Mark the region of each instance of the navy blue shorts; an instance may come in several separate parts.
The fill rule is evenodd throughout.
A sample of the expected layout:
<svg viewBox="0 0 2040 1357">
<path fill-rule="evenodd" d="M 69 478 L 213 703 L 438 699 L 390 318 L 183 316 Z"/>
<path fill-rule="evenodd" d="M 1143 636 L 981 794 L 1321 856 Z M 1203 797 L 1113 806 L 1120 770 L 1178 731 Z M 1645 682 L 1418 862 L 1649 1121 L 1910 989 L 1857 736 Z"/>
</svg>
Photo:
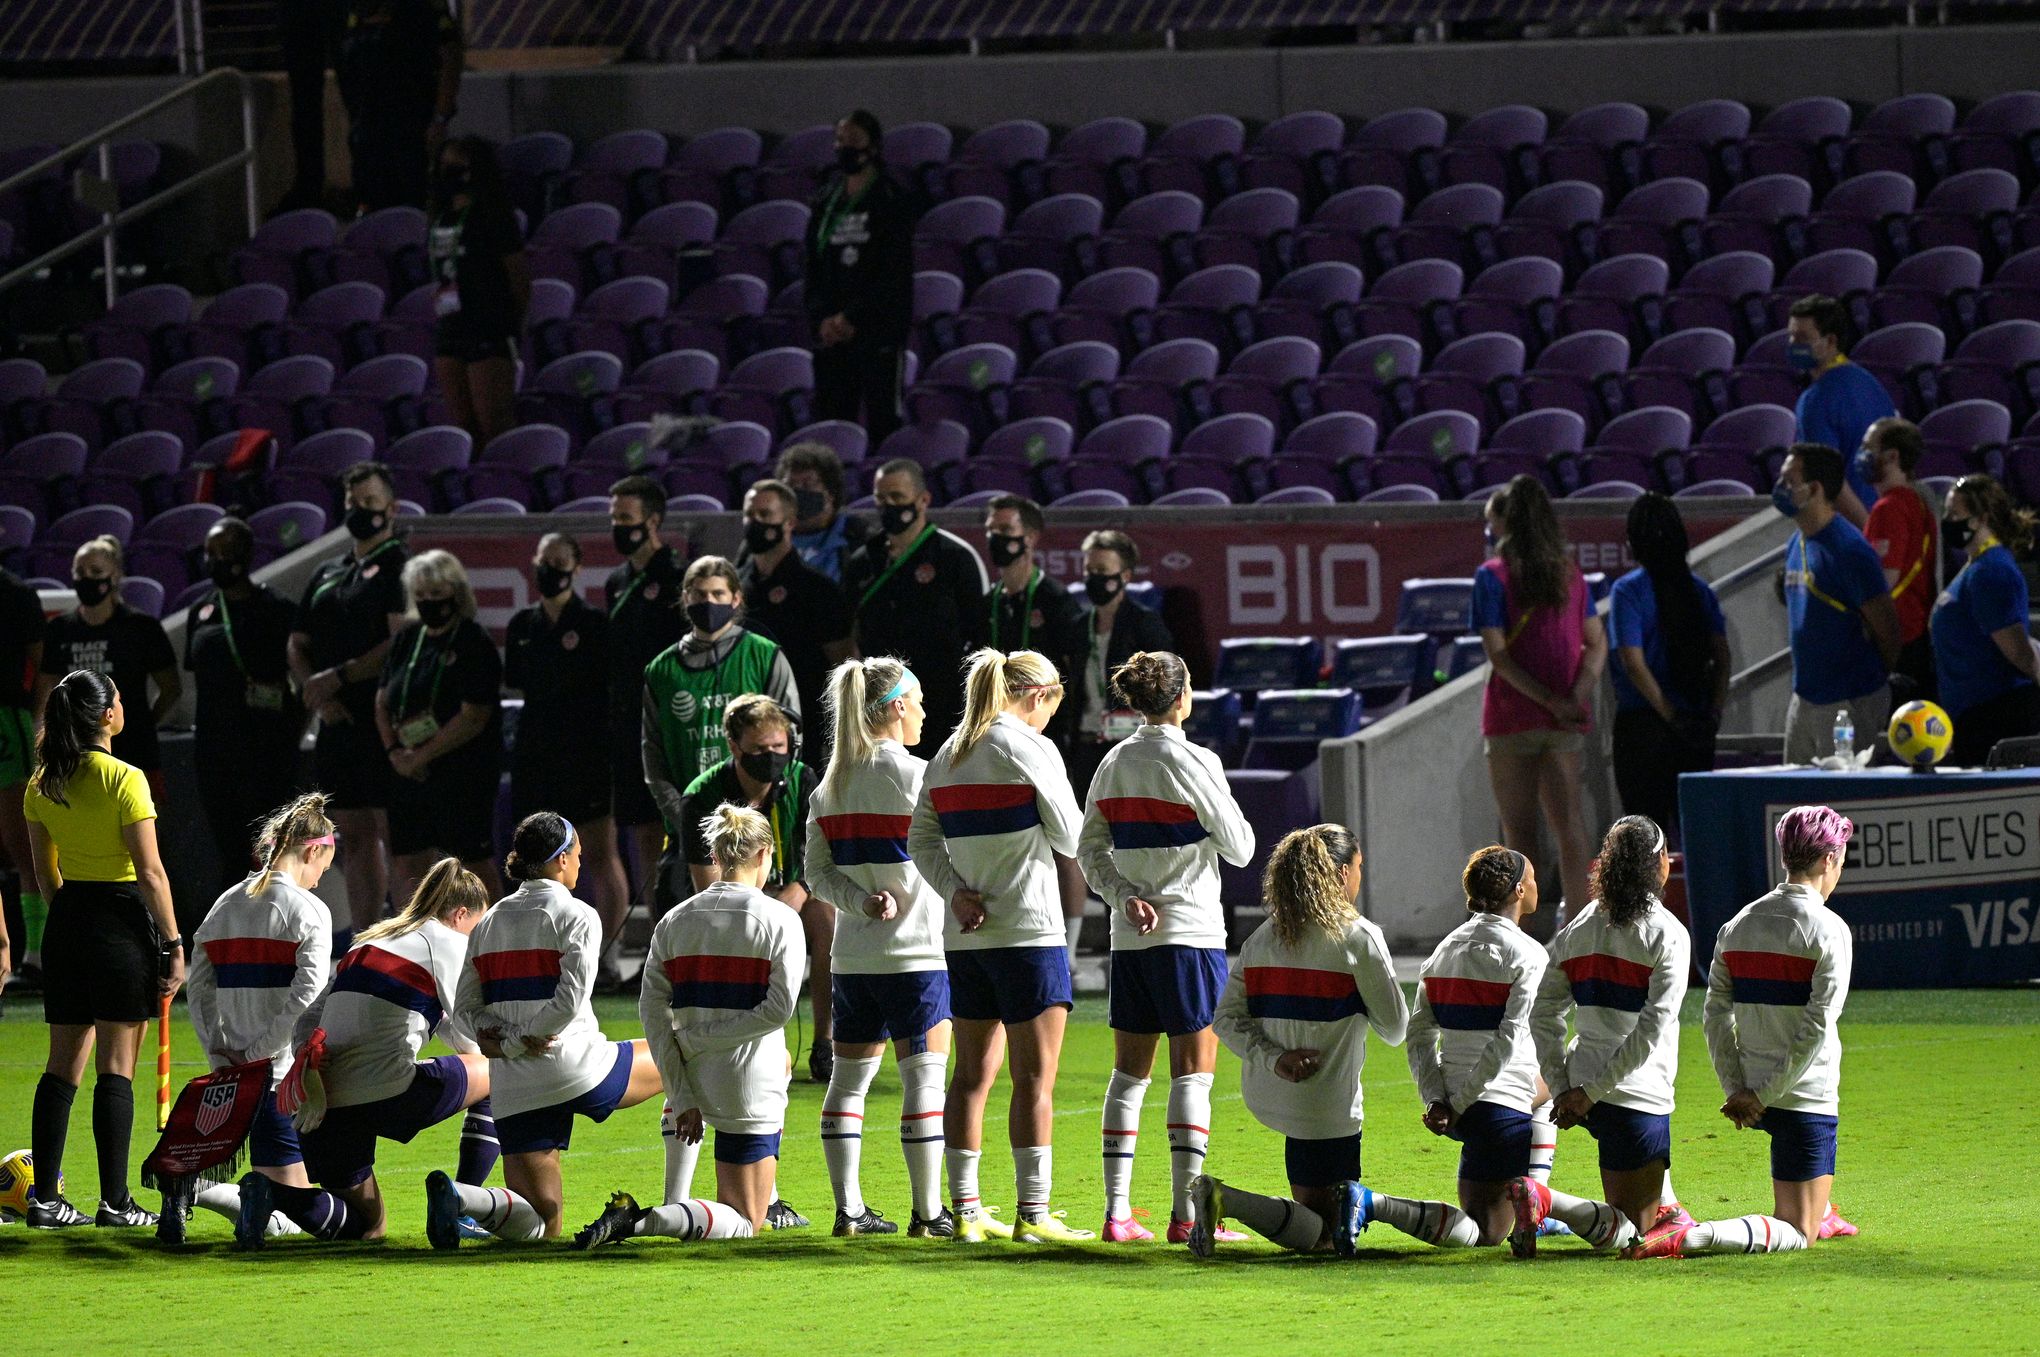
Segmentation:
<svg viewBox="0 0 2040 1357">
<path fill-rule="evenodd" d="M 1210 1027 L 1229 974 L 1224 950 L 1164 945 L 1144 949 L 1116 950 L 1111 953 L 1109 980 L 1109 1024 L 1114 1030 L 1140 1034 L 1188 1035 Z"/>
<path fill-rule="evenodd" d="M 858 1045 L 891 1040 L 909 1042 L 913 1054 L 926 1051 L 925 1034 L 950 1017 L 950 977 L 946 969 L 893 973 L 834 974 L 831 981 L 834 1040 Z"/>
<path fill-rule="evenodd" d="M 1585 1125 L 1598 1142 L 1599 1166 L 1603 1171 L 1624 1172 L 1637 1170 L 1661 1159 L 1669 1169 L 1671 1161 L 1669 1114 L 1651 1114 L 1600 1101 L 1590 1109 Z"/>
<path fill-rule="evenodd" d="M 456 1056 L 443 1056 L 416 1063 L 412 1081 L 405 1091 L 378 1101 L 330 1109 L 319 1127 L 301 1137 L 308 1177 L 330 1189 L 342 1189 L 359 1185 L 372 1176 L 377 1138 L 407 1143 L 421 1131 L 457 1114 L 467 1104 L 468 1082 L 465 1064 Z"/>
<path fill-rule="evenodd" d="M 1011 1026 L 1030 1021 L 1052 1006 L 1073 1007 L 1073 991 L 1066 947 L 1020 947 L 951 951 L 947 953 L 953 1015 L 961 1020 L 998 1021 Z"/>
<path fill-rule="evenodd" d="M 1768 1108 L 1756 1127 L 1771 1136 L 1771 1176 L 1775 1181 L 1802 1182 L 1834 1174 L 1836 1165 L 1838 1120 L 1837 1116 Z"/>
<path fill-rule="evenodd" d="M 280 1168 L 300 1163 L 304 1158 L 296 1128 L 290 1117 L 278 1110 L 273 1089 L 265 1094 L 253 1121 L 249 1135 L 250 1165 L 259 1168 Z"/>
<path fill-rule="evenodd" d="M 780 1155 L 781 1133 L 775 1132 L 768 1135 L 726 1132 L 718 1130 L 715 1135 L 713 1157 L 716 1162 L 741 1165 L 756 1163 L 769 1158 L 776 1158 Z"/>
<path fill-rule="evenodd" d="M 1346 1181 L 1357 1181 L 1360 1177 L 1362 1135 L 1357 1132 L 1350 1135 L 1323 1139 L 1285 1138 L 1285 1162 L 1288 1182 L 1295 1187 L 1330 1187 Z"/>
<path fill-rule="evenodd" d="M 578 1096 L 550 1106 L 495 1119 L 501 1151 L 506 1155 L 569 1149 L 574 1118 L 577 1114 L 598 1122 L 603 1121 L 616 1109 L 629 1087 L 634 1060 L 633 1043 L 625 1041 L 615 1043 L 617 1055 L 611 1070 L 596 1086 Z"/>
<path fill-rule="evenodd" d="M 1462 1143 L 1458 1178 L 1478 1182 L 1503 1182 L 1529 1174 L 1532 1118 L 1528 1112 L 1479 1100 L 1460 1113 L 1451 1135 Z"/>
</svg>

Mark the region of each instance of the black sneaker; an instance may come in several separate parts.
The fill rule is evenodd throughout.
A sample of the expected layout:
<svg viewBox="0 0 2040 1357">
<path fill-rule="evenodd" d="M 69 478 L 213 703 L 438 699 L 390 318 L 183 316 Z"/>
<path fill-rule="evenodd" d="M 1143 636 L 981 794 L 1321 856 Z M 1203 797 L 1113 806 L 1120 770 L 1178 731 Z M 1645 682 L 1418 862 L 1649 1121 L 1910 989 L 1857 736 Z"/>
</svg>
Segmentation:
<svg viewBox="0 0 2040 1357">
<path fill-rule="evenodd" d="M 445 1251 L 458 1249 L 461 1237 L 458 1223 L 463 1213 L 460 1198 L 452 1179 L 441 1170 L 433 1170 L 426 1179 L 427 1201 L 427 1237 L 432 1249 Z"/>
<path fill-rule="evenodd" d="M 31 1229 L 53 1230 L 82 1226 L 92 1223 L 87 1217 L 64 1198 L 60 1197 L 53 1200 L 31 1199 L 24 1222 Z"/>
<path fill-rule="evenodd" d="M 578 1250 L 591 1250 L 604 1244 L 616 1242 L 630 1237 L 637 1223 L 644 1213 L 630 1193 L 617 1192 L 612 1194 L 602 1214 L 575 1235 L 571 1247 Z"/>
<path fill-rule="evenodd" d="M 140 1207 L 129 1194 L 120 1204 L 110 1204 L 102 1200 L 93 1221 L 94 1226 L 102 1228 L 125 1228 L 154 1227 L 160 1222 L 157 1214 Z"/>
<path fill-rule="evenodd" d="M 909 1238 L 935 1238 L 950 1239 L 956 1236 L 956 1220 L 951 1210 L 945 1207 L 933 1219 L 923 1219 L 916 1210 L 911 1216 L 908 1232 Z"/>
<path fill-rule="evenodd" d="M 860 1214 L 854 1217 L 841 1210 L 836 1212 L 832 1233 L 834 1237 L 853 1237 L 863 1235 L 888 1235 L 897 1233 L 899 1228 L 896 1222 L 888 1220 L 875 1210 L 867 1206 Z"/>
<path fill-rule="evenodd" d="M 764 1223 L 769 1230 L 782 1230 L 807 1228 L 812 1222 L 783 1200 L 775 1198 L 765 1212 Z"/>
<path fill-rule="evenodd" d="M 170 1246 L 180 1246 L 186 1242 L 186 1226 L 192 1210 L 195 1187 L 193 1178 L 186 1174 L 163 1179 L 163 1208 L 158 1219 L 156 1236 L 159 1244 Z"/>
<path fill-rule="evenodd" d="M 244 1250 L 259 1250 L 266 1245 L 268 1227 L 273 1209 L 273 1197 L 270 1180 L 261 1174 L 249 1172 L 239 1182 L 240 1210 L 234 1225 L 235 1247 Z"/>
<path fill-rule="evenodd" d="M 816 1083 L 827 1084 L 833 1076 L 834 1057 L 832 1044 L 826 1043 L 819 1043 L 811 1050 L 809 1062 L 810 1079 Z"/>
</svg>

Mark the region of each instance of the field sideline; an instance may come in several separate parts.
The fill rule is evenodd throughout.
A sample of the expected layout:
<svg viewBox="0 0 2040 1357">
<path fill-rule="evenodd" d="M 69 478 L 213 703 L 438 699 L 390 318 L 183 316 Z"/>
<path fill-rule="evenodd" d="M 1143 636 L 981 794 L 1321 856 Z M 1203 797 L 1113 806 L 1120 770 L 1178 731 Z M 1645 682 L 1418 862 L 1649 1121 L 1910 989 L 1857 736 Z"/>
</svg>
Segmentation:
<svg viewBox="0 0 2040 1357">
<path fill-rule="evenodd" d="M 1009 1353 L 1382 1350 L 1469 1353 L 1604 1346 L 1663 1351 L 1831 1352 L 1838 1339 L 1879 1351 L 2030 1351 L 2040 1340 L 2033 1147 L 2040 1123 L 2040 990 L 1855 994 L 1848 1003 L 1838 1202 L 1863 1233 L 1796 1256 L 1627 1264 L 1561 1239 L 1528 1266 L 1499 1250 L 1436 1252 L 1378 1224 L 1359 1263 L 1291 1256 L 1262 1243 L 1226 1247 L 1208 1264 L 1170 1246 L 964 1247 L 931 1241 L 830 1239 L 831 1201 L 815 1128 L 822 1088 L 794 1084 L 780 1188 L 815 1227 L 755 1241 L 695 1246 L 645 1240 L 584 1258 L 554 1246 L 469 1245 L 450 1257 L 424 1247 L 422 1176 L 453 1165 L 459 1122 L 381 1152 L 379 1174 L 395 1210 L 388 1244 L 322 1247 L 286 1240 L 255 1256 L 234 1253 L 226 1221 L 200 1211 L 185 1254 L 165 1257 L 147 1232 L 33 1235 L 18 1225 L 0 1227 L 0 1285 L 9 1301 L 8 1353 L 352 1352 L 617 1353 L 660 1351 L 827 1354 L 971 1349 Z M 1673 1173 L 1686 1203 L 1701 1218 L 1770 1208 L 1764 1139 L 1719 1119 L 1694 996 L 1686 1004 Z M 1369 1125 L 1363 1161 L 1371 1184 L 1402 1195 L 1451 1196 L 1456 1147 L 1424 1133 L 1403 1054 L 1374 1042 L 1367 1071 Z M 1071 1028 L 1061 1075 L 1055 1202 L 1086 1228 L 1101 1215 L 1097 1125 L 1111 1049 L 1102 1000 L 1086 1001 Z M 565 1163 L 569 1230 L 593 1216 L 613 1187 L 655 1199 L 661 1175 L 656 1102 L 577 1129 Z M 1217 1080 L 1210 1170 L 1250 1188 L 1281 1191 L 1281 1140 L 1253 1123 L 1238 1095 L 1237 1063 L 1224 1055 Z M 0 1150 L 27 1144 L 29 1101 L 46 1046 L 35 998 L 16 997 L 0 1021 Z M 904 1223 L 905 1175 L 891 1127 L 899 1086 L 889 1062 L 870 1098 L 863 1181 L 870 1202 Z M 1148 1100 L 1134 1197 L 1159 1235 L 1169 1212 L 1163 1075 Z M 68 1153 L 68 1196 L 89 1213 L 96 1199 L 87 1092 L 78 1102 Z M 1577 1130 L 1561 1137 L 1555 1183 L 1598 1192 L 1592 1139 Z M 987 1201 L 1011 1207 L 1001 1090 L 982 1172 Z M 612 1036 L 632 1033 L 634 1006 L 608 999 L 598 1009 Z M 178 1028 L 178 1079 L 199 1073 L 190 1028 Z M 137 1080 L 138 1122 L 154 1123 L 147 1078 Z M 137 1129 L 137 1166 L 154 1132 Z M 713 1187 L 706 1155 L 696 1189 Z"/>
</svg>

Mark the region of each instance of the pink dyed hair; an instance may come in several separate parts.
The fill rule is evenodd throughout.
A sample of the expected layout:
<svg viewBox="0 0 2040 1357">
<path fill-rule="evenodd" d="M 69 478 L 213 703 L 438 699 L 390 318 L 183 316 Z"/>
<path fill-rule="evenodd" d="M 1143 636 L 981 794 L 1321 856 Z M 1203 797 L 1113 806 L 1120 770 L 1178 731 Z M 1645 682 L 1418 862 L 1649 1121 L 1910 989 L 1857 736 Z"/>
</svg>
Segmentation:
<svg viewBox="0 0 2040 1357">
<path fill-rule="evenodd" d="M 1793 807 L 1782 815 L 1776 827 L 1776 837 L 1787 871 L 1804 871 L 1814 866 L 1825 854 L 1841 851 L 1853 836 L 1854 826 L 1849 819 L 1830 807 L 1819 805 Z"/>
</svg>

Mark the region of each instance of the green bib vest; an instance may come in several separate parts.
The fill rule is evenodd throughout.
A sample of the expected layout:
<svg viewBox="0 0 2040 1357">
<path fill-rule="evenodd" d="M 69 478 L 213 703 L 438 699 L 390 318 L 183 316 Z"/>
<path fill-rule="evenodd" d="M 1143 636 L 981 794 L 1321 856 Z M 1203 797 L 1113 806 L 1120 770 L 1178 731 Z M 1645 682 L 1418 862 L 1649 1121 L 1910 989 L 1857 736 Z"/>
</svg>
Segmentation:
<svg viewBox="0 0 2040 1357">
<path fill-rule="evenodd" d="M 662 749 L 675 784 L 683 788 L 728 756 L 722 727 L 725 708 L 731 698 L 764 691 L 778 647 L 773 643 L 747 631 L 742 633 L 722 663 L 694 671 L 682 665 L 680 644 L 670 647 L 648 664 L 643 676 L 656 713 Z"/>
</svg>

